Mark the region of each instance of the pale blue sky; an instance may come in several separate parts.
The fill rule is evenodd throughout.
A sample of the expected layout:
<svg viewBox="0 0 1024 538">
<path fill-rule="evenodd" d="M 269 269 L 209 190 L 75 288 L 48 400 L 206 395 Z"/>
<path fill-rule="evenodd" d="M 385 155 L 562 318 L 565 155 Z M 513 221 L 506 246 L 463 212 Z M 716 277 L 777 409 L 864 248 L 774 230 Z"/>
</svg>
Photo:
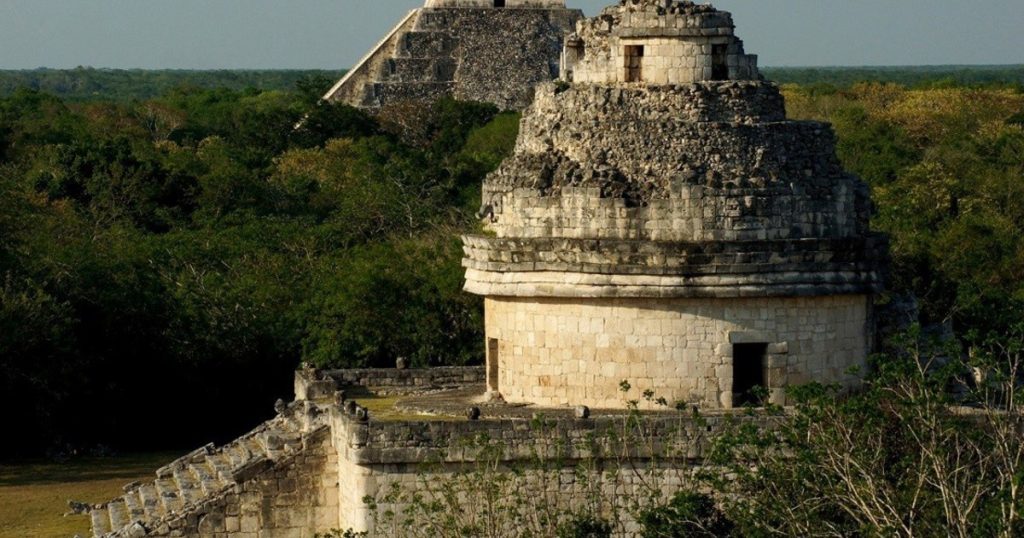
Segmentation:
<svg viewBox="0 0 1024 538">
<path fill-rule="evenodd" d="M 89 66 L 119 68 L 346 68 L 363 55 L 406 11 L 422 4 L 422 0 L 0 0 L 0 69 Z M 994 64 L 1024 64 L 1024 0 L 720 0 L 715 4 L 734 13 L 739 35 L 746 40 L 748 52 L 759 54 L 764 66 Z M 569 5 L 593 14 L 615 0 L 568 0 Z"/>
</svg>

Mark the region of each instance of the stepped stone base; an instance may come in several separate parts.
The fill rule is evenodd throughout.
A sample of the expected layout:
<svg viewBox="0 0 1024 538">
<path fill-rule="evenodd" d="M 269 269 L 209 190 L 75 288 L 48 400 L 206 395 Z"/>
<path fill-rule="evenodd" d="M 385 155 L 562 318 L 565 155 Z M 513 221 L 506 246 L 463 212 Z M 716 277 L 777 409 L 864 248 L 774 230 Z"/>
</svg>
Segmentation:
<svg viewBox="0 0 1024 538">
<path fill-rule="evenodd" d="M 542 499 L 555 514 L 570 514 L 598 498 L 604 509 L 612 510 L 634 493 L 649 494 L 652 483 L 669 495 L 701 464 L 710 441 L 726 422 L 725 416 L 711 413 L 697 420 L 689 411 L 660 410 L 633 417 L 620 410 L 595 409 L 588 419 L 577 418 L 572 408 L 526 407 L 494 401 L 485 404 L 484 367 L 415 370 L 299 370 L 295 377 L 296 402 L 278 406 L 279 415 L 224 447 L 205 446 L 159 469 L 153 482 L 127 485 L 123 497 L 95 507 L 91 513 L 94 538 L 190 537 L 209 538 L 310 538 L 337 528 L 371 532 L 370 536 L 396 536 L 392 529 L 378 527 L 377 517 L 387 512 L 401 514 L 413 494 L 432 495 L 430 487 L 477 466 L 483 453 L 494 459 L 496 473 L 508 473 L 510 491 L 528 491 L 531 503 Z M 395 415 L 378 418 L 344 394 L 365 393 L 365 389 L 399 396 Z M 626 422 L 652 443 L 647 447 L 629 447 L 641 468 L 619 468 L 623 431 Z M 616 536 L 636 536 L 637 525 L 627 519 L 617 529 Z M 476 405 L 484 411 L 480 420 L 466 420 L 463 410 Z M 595 465 L 592 476 L 579 475 L 578 465 L 585 460 Z M 610 440 L 595 454 L 590 439 Z M 363 501 L 368 497 L 378 500 L 376 512 Z M 403 495 L 387 497 L 396 485 Z M 424 420 L 408 419 L 416 413 L 424 413 Z M 469 498 L 465 510 L 478 509 Z"/>
<path fill-rule="evenodd" d="M 153 482 L 127 485 L 123 497 L 95 507 L 91 512 L 92 532 L 95 538 L 186 537 L 288 538 L 312 538 L 317 531 L 327 531 L 337 526 L 338 502 L 337 474 L 338 456 L 320 408 L 300 402 L 287 407 L 280 415 L 233 442 L 220 448 L 205 446 L 159 469 Z"/>
</svg>

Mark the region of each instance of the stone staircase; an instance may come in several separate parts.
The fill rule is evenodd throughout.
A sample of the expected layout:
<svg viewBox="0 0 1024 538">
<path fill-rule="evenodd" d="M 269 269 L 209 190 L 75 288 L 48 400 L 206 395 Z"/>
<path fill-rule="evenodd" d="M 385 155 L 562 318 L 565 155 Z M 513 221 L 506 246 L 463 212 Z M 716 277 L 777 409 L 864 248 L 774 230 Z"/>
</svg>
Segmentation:
<svg viewBox="0 0 1024 538">
<path fill-rule="evenodd" d="M 412 28 L 400 34 L 389 57 L 381 63 L 371 83 L 366 85 L 362 106 L 378 107 L 387 102 L 430 99 L 450 92 L 454 86 L 458 62 L 454 54 L 458 46 L 458 40 L 448 27 L 448 19 L 444 10 L 421 9 L 417 15 Z"/>
<path fill-rule="evenodd" d="M 558 76 L 563 40 L 583 15 L 581 11 L 561 8 L 543 9 L 515 9 L 426 7 L 412 10 L 336 84 L 323 96 L 324 100 L 379 111 L 394 105 L 430 103 L 448 95 L 459 99 L 494 103 L 504 109 L 523 109 L 531 102 L 535 85 Z"/>
<path fill-rule="evenodd" d="M 168 535 L 192 514 L 203 510 L 205 505 L 215 502 L 248 481 L 257 479 L 262 472 L 302 450 L 306 438 L 328 427 L 319 419 L 320 409 L 310 402 L 299 402 L 279 407 L 279 415 L 232 442 L 219 448 L 209 444 L 186 455 L 157 470 L 154 482 L 127 484 L 123 496 L 101 505 L 96 505 L 90 512 L 93 538 L 135 538 L 156 535 Z"/>
</svg>

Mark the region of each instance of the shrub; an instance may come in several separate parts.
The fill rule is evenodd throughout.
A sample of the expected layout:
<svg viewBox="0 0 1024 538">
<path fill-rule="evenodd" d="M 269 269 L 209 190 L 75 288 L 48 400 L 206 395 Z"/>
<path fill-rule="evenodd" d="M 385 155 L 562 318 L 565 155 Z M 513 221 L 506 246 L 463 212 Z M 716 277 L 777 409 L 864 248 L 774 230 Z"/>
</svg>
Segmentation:
<svg viewBox="0 0 1024 538">
<path fill-rule="evenodd" d="M 678 491 L 666 505 L 652 508 L 641 513 L 639 520 L 642 527 L 642 538 L 705 538 L 734 536 L 734 525 L 717 507 L 714 500 L 708 495 L 686 491 Z"/>
<path fill-rule="evenodd" d="M 575 517 L 559 526 L 557 530 L 557 538 L 610 538 L 612 535 L 612 528 L 611 524 L 602 519 L 592 515 L 584 514 Z"/>
</svg>

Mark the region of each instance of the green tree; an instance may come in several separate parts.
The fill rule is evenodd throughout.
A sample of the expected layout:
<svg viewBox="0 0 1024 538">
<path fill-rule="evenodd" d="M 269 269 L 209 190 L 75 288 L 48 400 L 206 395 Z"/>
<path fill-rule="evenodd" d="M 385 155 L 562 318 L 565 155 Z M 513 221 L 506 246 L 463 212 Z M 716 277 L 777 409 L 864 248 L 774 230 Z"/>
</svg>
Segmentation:
<svg viewBox="0 0 1024 538">
<path fill-rule="evenodd" d="M 405 357 L 418 366 L 480 362 L 480 350 L 482 306 L 479 300 L 462 293 L 461 247 L 448 231 L 442 231 L 439 236 L 397 241 L 350 250 L 344 257 L 324 266 L 317 279 L 318 294 L 311 301 L 304 350 L 305 359 L 322 367 L 391 367 L 397 357 Z"/>
</svg>

